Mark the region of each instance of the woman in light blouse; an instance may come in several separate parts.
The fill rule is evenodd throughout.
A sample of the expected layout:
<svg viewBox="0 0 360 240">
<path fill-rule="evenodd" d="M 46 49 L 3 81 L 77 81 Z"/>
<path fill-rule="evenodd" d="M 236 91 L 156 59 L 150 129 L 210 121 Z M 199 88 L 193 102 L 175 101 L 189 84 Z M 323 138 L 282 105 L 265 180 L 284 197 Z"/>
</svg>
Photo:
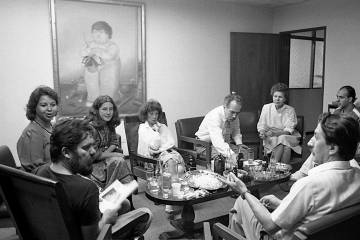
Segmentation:
<svg viewBox="0 0 360 240">
<path fill-rule="evenodd" d="M 290 163 L 291 149 L 297 153 L 301 154 L 301 148 L 299 145 L 299 140 L 301 136 L 295 129 L 297 123 L 297 119 L 295 109 L 285 103 L 288 97 L 288 86 L 282 83 L 278 83 L 271 87 L 271 94 L 273 98 L 273 102 L 263 106 L 260 118 L 257 127 L 260 136 L 263 140 L 264 150 L 264 154 L 274 154 L 275 160 L 277 162 Z"/>
<path fill-rule="evenodd" d="M 140 112 L 139 117 L 142 122 L 139 126 L 138 133 L 138 146 L 137 153 L 144 156 L 148 157 L 152 157 L 156 158 L 166 167 L 169 159 L 175 160 L 177 164 L 178 173 L 182 175 L 185 171 L 185 166 L 184 161 L 180 154 L 175 150 L 174 151 L 175 142 L 169 129 L 165 124 L 159 122 L 159 118 L 163 112 L 161 105 L 158 101 L 154 100 L 150 100 L 141 108 Z M 169 213 L 175 212 L 173 207 L 174 206 L 166 205 L 165 211 Z M 153 167 L 148 165 L 145 167 Z"/>
</svg>

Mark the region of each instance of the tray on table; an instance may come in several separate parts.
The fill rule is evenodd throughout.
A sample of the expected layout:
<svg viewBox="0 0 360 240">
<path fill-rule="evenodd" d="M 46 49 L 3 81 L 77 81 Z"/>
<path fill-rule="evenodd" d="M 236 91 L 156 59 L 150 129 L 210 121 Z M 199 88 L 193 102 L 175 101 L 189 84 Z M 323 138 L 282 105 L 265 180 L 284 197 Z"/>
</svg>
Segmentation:
<svg viewBox="0 0 360 240">
<path fill-rule="evenodd" d="M 197 188 L 204 189 L 212 191 L 227 187 L 227 184 L 226 184 L 218 179 L 221 178 L 225 181 L 224 177 L 216 173 L 206 170 L 192 170 L 194 171 L 189 171 L 184 174 L 183 179 L 187 181 L 189 186 L 193 188 Z"/>
</svg>

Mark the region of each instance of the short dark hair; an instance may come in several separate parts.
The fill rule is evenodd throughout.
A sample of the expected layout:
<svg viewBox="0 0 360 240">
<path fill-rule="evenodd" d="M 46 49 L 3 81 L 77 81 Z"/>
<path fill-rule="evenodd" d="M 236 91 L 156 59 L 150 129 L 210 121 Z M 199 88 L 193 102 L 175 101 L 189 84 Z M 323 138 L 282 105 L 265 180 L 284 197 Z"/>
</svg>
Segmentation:
<svg viewBox="0 0 360 240">
<path fill-rule="evenodd" d="M 91 31 L 96 30 L 104 30 L 108 35 L 111 40 L 112 36 L 112 28 L 107 22 L 103 21 L 98 21 L 93 24 L 92 23 Z"/>
<path fill-rule="evenodd" d="M 88 116 L 89 120 L 93 122 L 96 127 L 107 125 L 111 128 L 115 128 L 120 124 L 120 120 L 118 111 L 117 107 L 115 103 L 111 97 L 107 95 L 103 95 L 98 97 L 97 97 L 93 103 L 92 107 L 90 108 Z M 110 121 L 106 122 L 100 117 L 99 112 L 100 107 L 106 102 L 110 102 L 113 106 L 113 115 Z"/>
<path fill-rule="evenodd" d="M 360 138 L 360 132 L 359 123 L 352 117 L 348 115 L 344 114 L 335 114 L 325 113 L 320 116 L 320 124 L 325 136 L 325 140 L 328 145 L 333 144 L 338 146 L 339 150 L 339 154 L 344 160 L 348 161 L 352 159 L 355 155 Z"/>
<path fill-rule="evenodd" d="M 28 102 L 26 106 L 26 117 L 31 121 L 35 120 L 36 114 L 36 108 L 41 96 L 48 96 L 53 99 L 56 103 L 58 106 L 59 100 L 57 93 L 51 88 L 47 86 L 39 86 L 32 92 L 29 98 Z"/>
<path fill-rule="evenodd" d="M 278 83 L 274 84 L 271 88 L 270 93 L 272 97 L 275 92 L 282 92 L 284 95 L 286 99 L 287 100 L 288 100 L 289 90 L 288 85 L 287 85 L 284 83 Z"/>
<path fill-rule="evenodd" d="M 351 86 L 347 86 L 349 85 L 345 86 L 344 86 L 339 89 L 340 90 L 345 89 L 347 92 L 347 97 L 352 97 L 352 102 L 353 104 L 356 100 L 356 93 L 355 89 Z"/>
<path fill-rule="evenodd" d="M 62 153 L 62 149 L 65 147 L 71 150 L 75 150 L 80 143 L 91 133 L 91 128 L 88 120 L 77 118 L 66 118 L 58 120 L 53 129 L 50 139 L 50 151 L 51 161 L 55 163 L 60 161 Z"/>
<path fill-rule="evenodd" d="M 147 119 L 147 115 L 148 113 L 153 111 L 157 111 L 159 115 L 159 117 L 161 116 L 163 111 L 162 112 L 162 107 L 160 103 L 156 100 L 152 99 L 150 99 L 142 106 L 139 113 L 139 117 L 140 121 L 145 122 Z"/>
<path fill-rule="evenodd" d="M 224 104 L 227 108 L 231 102 L 234 101 L 238 104 L 241 105 L 243 101 L 242 97 L 234 92 L 231 93 L 226 96 L 225 96 L 224 100 Z"/>
</svg>

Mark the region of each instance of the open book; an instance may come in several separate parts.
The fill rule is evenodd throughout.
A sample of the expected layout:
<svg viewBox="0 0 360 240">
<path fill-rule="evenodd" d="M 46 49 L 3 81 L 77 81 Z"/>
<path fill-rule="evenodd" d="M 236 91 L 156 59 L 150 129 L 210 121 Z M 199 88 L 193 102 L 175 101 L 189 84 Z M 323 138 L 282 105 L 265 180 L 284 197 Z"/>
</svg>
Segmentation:
<svg viewBox="0 0 360 240">
<path fill-rule="evenodd" d="M 123 185 L 120 181 L 116 180 L 102 192 L 100 193 L 99 200 L 99 208 L 102 213 L 106 210 L 109 209 L 119 209 L 123 201 L 138 188 L 138 183 L 134 180 L 129 183 Z"/>
</svg>

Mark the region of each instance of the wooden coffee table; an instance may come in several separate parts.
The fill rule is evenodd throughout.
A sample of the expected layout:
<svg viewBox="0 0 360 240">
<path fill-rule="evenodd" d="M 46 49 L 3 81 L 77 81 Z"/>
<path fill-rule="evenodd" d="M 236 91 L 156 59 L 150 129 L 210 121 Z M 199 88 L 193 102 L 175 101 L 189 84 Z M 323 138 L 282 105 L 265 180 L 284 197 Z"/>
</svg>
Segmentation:
<svg viewBox="0 0 360 240">
<path fill-rule="evenodd" d="M 180 219 L 170 220 L 170 224 L 176 229 L 175 231 L 165 232 L 159 235 L 159 239 L 170 239 L 189 238 L 193 238 L 195 233 L 202 231 L 203 222 L 196 223 L 194 222 L 195 216 L 193 205 L 196 204 L 234 195 L 236 193 L 228 188 L 225 188 L 214 191 L 210 191 L 209 190 L 210 194 L 202 197 L 190 199 L 181 199 L 171 194 L 169 194 L 168 198 L 164 198 L 161 189 L 160 189 L 158 193 L 151 193 L 147 185 L 146 187 L 145 194 L 148 199 L 158 204 L 172 205 L 183 206 Z M 253 192 L 257 192 L 262 189 L 279 183 L 288 181 L 289 177 L 284 178 L 275 181 L 265 182 L 260 182 L 252 181 L 247 184 L 248 189 Z"/>
</svg>

